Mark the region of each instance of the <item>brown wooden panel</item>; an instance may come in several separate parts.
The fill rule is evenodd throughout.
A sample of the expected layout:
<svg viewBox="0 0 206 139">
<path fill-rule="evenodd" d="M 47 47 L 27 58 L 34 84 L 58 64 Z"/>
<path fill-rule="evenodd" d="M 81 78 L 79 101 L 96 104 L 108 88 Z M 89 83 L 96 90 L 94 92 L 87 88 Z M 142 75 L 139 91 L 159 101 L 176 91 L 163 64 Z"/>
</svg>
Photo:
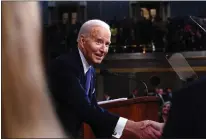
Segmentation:
<svg viewBox="0 0 206 139">
<path fill-rule="evenodd" d="M 140 98 L 131 99 L 124 101 L 113 102 L 100 105 L 102 107 L 106 109 L 110 112 L 120 115 L 122 117 L 126 118 L 130 120 L 136 121 L 147 120 L 149 119 L 150 120 L 158 121 L 159 100 L 157 97 L 138 97 Z M 86 124 L 84 124 L 84 139 L 90 139 L 95 138 L 95 137 L 90 127 Z"/>
</svg>

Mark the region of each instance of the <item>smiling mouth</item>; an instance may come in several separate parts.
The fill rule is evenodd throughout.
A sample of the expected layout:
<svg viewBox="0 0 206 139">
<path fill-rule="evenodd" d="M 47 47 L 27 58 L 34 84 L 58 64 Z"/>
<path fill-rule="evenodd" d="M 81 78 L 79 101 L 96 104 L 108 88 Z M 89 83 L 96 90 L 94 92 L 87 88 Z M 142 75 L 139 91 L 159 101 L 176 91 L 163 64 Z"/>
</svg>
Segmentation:
<svg viewBox="0 0 206 139">
<path fill-rule="evenodd" d="M 102 58 L 103 56 L 104 55 L 100 55 L 96 54 L 96 57 Z"/>
</svg>

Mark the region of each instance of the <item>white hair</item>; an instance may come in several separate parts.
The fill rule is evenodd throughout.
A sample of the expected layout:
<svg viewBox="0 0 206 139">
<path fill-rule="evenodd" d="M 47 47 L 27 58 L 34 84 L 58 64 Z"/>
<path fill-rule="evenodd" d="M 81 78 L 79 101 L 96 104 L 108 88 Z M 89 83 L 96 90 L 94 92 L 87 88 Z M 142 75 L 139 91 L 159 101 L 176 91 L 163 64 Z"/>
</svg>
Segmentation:
<svg viewBox="0 0 206 139">
<path fill-rule="evenodd" d="M 169 101 L 165 102 L 164 102 L 163 106 L 161 107 L 163 107 L 168 104 L 171 106 L 173 104 Z"/>
<path fill-rule="evenodd" d="M 92 28 L 92 27 L 97 26 L 98 26 L 102 27 L 106 29 L 110 32 L 110 26 L 105 22 L 101 20 L 95 19 L 91 20 L 89 20 L 84 23 L 81 27 L 79 31 L 77 41 L 79 40 L 82 34 L 89 34 Z"/>
</svg>

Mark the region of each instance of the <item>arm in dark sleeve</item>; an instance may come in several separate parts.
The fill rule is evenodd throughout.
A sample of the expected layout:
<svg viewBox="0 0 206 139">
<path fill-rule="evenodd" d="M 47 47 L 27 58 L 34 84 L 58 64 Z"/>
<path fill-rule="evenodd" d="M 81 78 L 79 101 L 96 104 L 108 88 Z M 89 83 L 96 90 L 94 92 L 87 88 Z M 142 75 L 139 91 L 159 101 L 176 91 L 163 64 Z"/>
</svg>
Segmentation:
<svg viewBox="0 0 206 139">
<path fill-rule="evenodd" d="M 187 90 L 182 89 L 181 91 L 175 92 L 173 97 L 172 104 L 167 122 L 165 125 L 163 133 L 163 138 L 181 138 L 190 137 L 190 133 L 192 133 L 187 132 L 192 130 L 192 122 L 191 116 L 188 116 L 192 110 L 192 108 L 190 104 L 191 103 L 191 99 L 190 101 L 187 96 L 184 96 L 188 93 L 184 92 Z M 188 122 L 189 120 L 190 122 L 190 123 Z"/>
<path fill-rule="evenodd" d="M 67 65 L 67 61 L 58 60 L 58 62 L 55 62 L 53 66 L 56 66 L 52 68 L 55 69 L 52 74 L 54 77 L 53 76 L 53 80 L 58 86 L 56 87 L 60 90 L 58 92 L 61 97 L 66 105 L 71 106 L 78 117 L 84 122 L 88 123 L 92 128 L 97 138 L 98 137 L 111 137 L 115 127 L 120 116 L 116 116 L 109 113 L 103 109 L 100 110 L 99 106 L 95 105 L 92 105 L 91 101 L 90 100 L 86 94 L 83 86 L 81 85 L 80 80 L 76 71 L 68 64 Z"/>
</svg>

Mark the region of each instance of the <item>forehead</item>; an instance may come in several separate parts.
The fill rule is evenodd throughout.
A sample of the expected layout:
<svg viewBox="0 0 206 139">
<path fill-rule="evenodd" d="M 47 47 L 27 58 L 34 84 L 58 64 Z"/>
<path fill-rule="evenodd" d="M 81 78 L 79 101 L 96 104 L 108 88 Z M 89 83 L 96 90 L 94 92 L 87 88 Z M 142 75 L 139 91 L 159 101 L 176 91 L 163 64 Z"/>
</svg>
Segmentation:
<svg viewBox="0 0 206 139">
<path fill-rule="evenodd" d="M 165 104 L 164 107 L 166 107 L 170 106 L 169 102 L 168 104 Z"/>
<path fill-rule="evenodd" d="M 107 29 L 103 27 L 97 26 L 93 27 L 92 26 L 90 33 L 90 37 L 94 39 L 98 38 L 107 39 L 105 40 L 110 40 L 111 34 L 111 32 Z"/>
</svg>

